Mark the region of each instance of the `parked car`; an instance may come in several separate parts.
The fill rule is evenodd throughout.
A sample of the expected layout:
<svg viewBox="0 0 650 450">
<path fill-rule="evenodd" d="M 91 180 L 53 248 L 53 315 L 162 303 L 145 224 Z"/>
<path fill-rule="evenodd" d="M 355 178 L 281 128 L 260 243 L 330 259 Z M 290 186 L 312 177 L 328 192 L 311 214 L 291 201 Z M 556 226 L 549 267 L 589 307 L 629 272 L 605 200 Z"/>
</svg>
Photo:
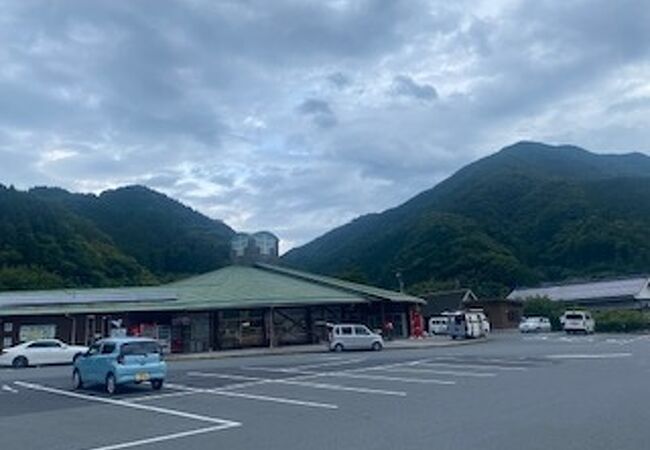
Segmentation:
<svg viewBox="0 0 650 450">
<path fill-rule="evenodd" d="M 595 332 L 595 322 L 590 313 L 585 311 L 566 311 L 563 316 L 563 326 L 566 333 L 569 334 L 580 333 L 589 334 Z"/>
<path fill-rule="evenodd" d="M 549 319 L 545 317 L 528 317 L 523 319 L 519 325 L 519 329 L 521 333 L 542 332 L 551 332 L 551 324 Z"/>
<path fill-rule="evenodd" d="M 57 339 L 44 339 L 40 340 L 30 341 L 5 349 L 0 352 L 0 366 L 12 366 L 16 368 L 23 368 L 29 366 L 33 366 L 51 364 L 71 364 L 79 356 L 88 351 L 88 347 L 69 345 Z"/>
<path fill-rule="evenodd" d="M 449 318 L 445 316 L 434 316 L 429 319 L 428 330 L 430 335 L 447 334 L 448 328 Z"/>
<path fill-rule="evenodd" d="M 72 378 L 73 388 L 80 389 L 86 386 L 97 385 L 103 385 L 109 394 L 115 394 L 121 386 L 132 383 L 139 384 L 143 382 L 150 382 L 153 389 L 158 391 L 162 388 L 166 375 L 166 364 L 164 360 L 161 345 L 154 339 L 125 337 L 104 339 L 92 345 L 89 350 L 75 361 Z"/>
<path fill-rule="evenodd" d="M 489 321 L 486 315 L 482 312 L 478 312 L 479 319 L 480 319 L 483 332 L 483 335 L 487 335 L 489 334 L 491 330 L 491 326 Z"/>
<path fill-rule="evenodd" d="M 485 336 L 485 329 L 483 321 L 480 315 L 482 313 L 460 311 L 450 315 L 449 320 L 448 333 L 452 339 L 463 338 L 477 338 Z"/>
<path fill-rule="evenodd" d="M 365 349 L 378 351 L 382 349 L 384 345 L 383 339 L 381 335 L 373 332 L 364 325 L 358 324 L 337 324 L 332 327 L 330 333 L 329 350 L 339 352 L 344 350 Z"/>
</svg>

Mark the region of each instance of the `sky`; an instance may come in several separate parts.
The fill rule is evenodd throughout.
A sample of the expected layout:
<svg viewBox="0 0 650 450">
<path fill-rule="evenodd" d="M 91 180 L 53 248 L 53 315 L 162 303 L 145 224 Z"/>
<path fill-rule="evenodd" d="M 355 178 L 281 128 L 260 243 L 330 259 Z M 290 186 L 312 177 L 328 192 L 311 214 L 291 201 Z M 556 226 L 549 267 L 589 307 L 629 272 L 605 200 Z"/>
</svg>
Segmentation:
<svg viewBox="0 0 650 450">
<path fill-rule="evenodd" d="M 573 144 L 600 153 L 649 152 L 650 136 L 650 0 L 503 0 L 471 1 L 311 0 L 57 1 L 11 0 L 0 3 L 0 183 L 24 189 L 34 186 L 57 186 L 76 192 L 96 192 L 131 184 L 147 185 L 241 231 L 271 230 L 281 238 L 283 251 L 302 244 L 358 216 L 396 206 L 474 160 L 520 140 Z"/>
</svg>

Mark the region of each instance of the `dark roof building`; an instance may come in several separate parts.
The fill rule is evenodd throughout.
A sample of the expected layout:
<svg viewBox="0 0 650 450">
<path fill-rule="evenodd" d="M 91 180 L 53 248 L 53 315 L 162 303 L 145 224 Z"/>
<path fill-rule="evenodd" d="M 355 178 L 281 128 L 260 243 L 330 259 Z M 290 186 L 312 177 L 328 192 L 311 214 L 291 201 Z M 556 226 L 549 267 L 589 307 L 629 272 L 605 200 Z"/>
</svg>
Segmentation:
<svg viewBox="0 0 650 450">
<path fill-rule="evenodd" d="M 602 280 L 598 281 L 552 285 L 535 288 L 523 288 L 514 290 L 506 297 L 511 300 L 526 300 L 534 298 L 547 298 L 553 301 L 560 302 L 573 306 L 600 309 L 633 309 L 648 308 L 650 304 L 650 277 L 640 277 Z"/>
<path fill-rule="evenodd" d="M 427 294 L 422 297 L 427 302 L 422 308 L 422 313 L 425 318 L 442 314 L 444 312 L 451 312 L 463 309 L 463 303 L 472 300 L 477 300 L 476 296 L 471 289 L 456 289 L 454 290 L 438 291 Z"/>
</svg>

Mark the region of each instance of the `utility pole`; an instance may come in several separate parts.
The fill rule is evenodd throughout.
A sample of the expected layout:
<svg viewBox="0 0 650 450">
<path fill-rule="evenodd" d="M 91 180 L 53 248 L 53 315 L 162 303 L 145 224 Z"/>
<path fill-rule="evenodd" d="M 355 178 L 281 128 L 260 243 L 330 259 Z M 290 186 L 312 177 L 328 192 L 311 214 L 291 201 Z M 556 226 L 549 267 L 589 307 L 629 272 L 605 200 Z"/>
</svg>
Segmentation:
<svg viewBox="0 0 650 450">
<path fill-rule="evenodd" d="M 396 271 L 395 275 L 398 281 L 399 288 L 399 292 L 403 293 L 404 291 L 404 284 L 401 271 L 399 270 L 397 271 Z"/>
</svg>

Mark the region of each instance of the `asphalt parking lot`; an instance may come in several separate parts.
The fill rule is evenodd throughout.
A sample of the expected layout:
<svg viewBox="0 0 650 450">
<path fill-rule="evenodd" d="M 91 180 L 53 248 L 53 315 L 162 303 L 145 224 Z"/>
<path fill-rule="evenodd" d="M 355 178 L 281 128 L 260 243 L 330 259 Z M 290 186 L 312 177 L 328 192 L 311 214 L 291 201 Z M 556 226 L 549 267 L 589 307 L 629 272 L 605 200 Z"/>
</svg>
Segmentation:
<svg viewBox="0 0 650 450">
<path fill-rule="evenodd" d="M 70 367 L 50 367 L 0 371 L 0 445 L 1 449 L 108 450 L 127 448 L 190 449 L 226 448 L 231 449 L 412 449 L 423 448 L 448 449 L 632 449 L 647 448 L 650 395 L 650 336 L 603 335 L 587 336 L 494 334 L 489 342 L 475 345 L 400 351 L 306 354 L 175 362 L 169 363 L 168 384 L 157 393 L 144 386 L 133 387 L 109 399 L 101 390 L 71 391 L 70 386 Z"/>
</svg>

